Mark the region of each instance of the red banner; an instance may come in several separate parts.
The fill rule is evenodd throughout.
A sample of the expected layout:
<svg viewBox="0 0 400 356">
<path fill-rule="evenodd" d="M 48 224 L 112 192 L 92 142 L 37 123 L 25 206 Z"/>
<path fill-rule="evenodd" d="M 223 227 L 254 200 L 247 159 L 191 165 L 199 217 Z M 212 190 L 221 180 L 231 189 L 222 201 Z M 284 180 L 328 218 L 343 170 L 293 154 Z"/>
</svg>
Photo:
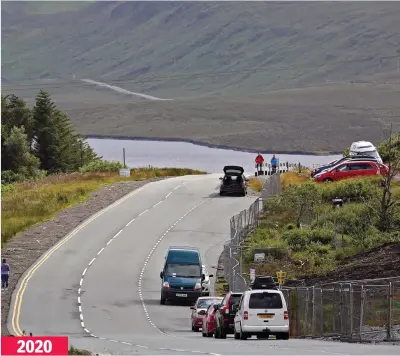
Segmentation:
<svg viewBox="0 0 400 356">
<path fill-rule="evenodd" d="M 16 337 L 9 336 L 5 337 L 1 337 L 1 355 L 68 355 L 68 336 L 36 336 L 28 337 L 30 336 Z"/>
</svg>

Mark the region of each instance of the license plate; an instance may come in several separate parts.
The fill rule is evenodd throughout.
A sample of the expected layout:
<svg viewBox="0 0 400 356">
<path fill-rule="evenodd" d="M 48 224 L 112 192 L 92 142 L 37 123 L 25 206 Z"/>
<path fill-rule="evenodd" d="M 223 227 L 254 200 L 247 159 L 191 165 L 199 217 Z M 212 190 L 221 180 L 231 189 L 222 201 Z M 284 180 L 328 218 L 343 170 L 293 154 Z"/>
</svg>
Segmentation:
<svg viewBox="0 0 400 356">
<path fill-rule="evenodd" d="M 257 316 L 261 319 L 273 319 L 274 315 L 275 314 L 260 314 Z"/>
<path fill-rule="evenodd" d="M 179 297 L 187 297 L 187 294 L 176 293 L 176 296 Z"/>
</svg>

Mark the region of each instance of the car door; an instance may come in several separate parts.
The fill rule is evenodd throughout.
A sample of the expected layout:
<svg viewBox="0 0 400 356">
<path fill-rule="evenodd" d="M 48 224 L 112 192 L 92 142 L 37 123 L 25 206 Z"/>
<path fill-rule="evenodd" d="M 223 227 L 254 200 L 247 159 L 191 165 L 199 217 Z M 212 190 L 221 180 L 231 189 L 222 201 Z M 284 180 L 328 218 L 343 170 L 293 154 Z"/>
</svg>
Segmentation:
<svg viewBox="0 0 400 356">
<path fill-rule="evenodd" d="M 284 317 L 285 303 L 280 292 L 278 291 L 266 290 L 260 291 L 253 291 L 250 295 L 248 302 L 248 318 L 247 325 L 256 326 L 263 326 L 267 327 L 272 326 L 279 326 L 285 324 Z"/>
<path fill-rule="evenodd" d="M 239 332 L 240 330 L 241 318 L 243 306 L 243 301 L 245 297 L 245 292 L 241 297 L 239 302 L 238 309 L 234 318 L 234 328 L 236 332 Z"/>
<path fill-rule="evenodd" d="M 340 180 L 349 177 L 350 168 L 350 164 L 346 163 L 345 163 L 335 168 L 336 169 L 332 172 L 333 174 L 333 180 Z"/>
<path fill-rule="evenodd" d="M 371 162 L 371 163 L 364 162 L 362 163 L 358 163 L 354 169 L 352 166 L 352 170 L 353 168 L 355 172 L 354 176 L 356 177 L 359 176 L 368 176 L 372 175 L 377 174 L 378 169 L 376 165 L 375 164 Z"/>
</svg>

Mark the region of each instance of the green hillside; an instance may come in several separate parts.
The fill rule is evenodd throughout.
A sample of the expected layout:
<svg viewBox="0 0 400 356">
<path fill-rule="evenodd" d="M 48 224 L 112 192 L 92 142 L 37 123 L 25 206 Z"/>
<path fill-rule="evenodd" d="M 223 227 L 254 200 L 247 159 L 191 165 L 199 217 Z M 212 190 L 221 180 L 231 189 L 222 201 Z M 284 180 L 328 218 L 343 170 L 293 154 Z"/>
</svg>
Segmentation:
<svg viewBox="0 0 400 356">
<path fill-rule="evenodd" d="M 2 2 L 2 77 L 15 83 L 44 79 L 70 80 L 74 74 L 78 78 L 89 78 L 115 84 L 131 90 L 167 97 L 174 97 L 222 90 L 236 94 L 258 93 L 270 89 L 285 89 L 330 81 L 369 80 L 370 76 L 378 77 L 397 70 L 400 53 L 400 3 L 396 2 L 264 2 L 40 2 Z"/>
</svg>

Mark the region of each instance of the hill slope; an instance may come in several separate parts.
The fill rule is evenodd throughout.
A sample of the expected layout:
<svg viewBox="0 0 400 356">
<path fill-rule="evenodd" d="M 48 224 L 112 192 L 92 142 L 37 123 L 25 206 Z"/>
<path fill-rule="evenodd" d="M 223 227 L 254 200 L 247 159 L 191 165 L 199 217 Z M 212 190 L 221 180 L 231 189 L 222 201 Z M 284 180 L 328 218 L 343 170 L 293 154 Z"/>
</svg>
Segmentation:
<svg viewBox="0 0 400 356">
<path fill-rule="evenodd" d="M 238 93 L 259 92 L 268 89 L 282 89 L 330 81 L 346 81 L 396 70 L 400 56 L 400 3 L 396 2 L 279 2 L 95 2 L 70 7 L 63 3 L 46 10 L 45 4 L 32 5 L 24 12 L 25 3 L 2 2 L 2 76 L 17 82 L 40 78 L 69 79 L 74 75 L 117 84 L 131 90 L 162 96 L 173 91 L 177 95 L 225 90 Z"/>
</svg>

